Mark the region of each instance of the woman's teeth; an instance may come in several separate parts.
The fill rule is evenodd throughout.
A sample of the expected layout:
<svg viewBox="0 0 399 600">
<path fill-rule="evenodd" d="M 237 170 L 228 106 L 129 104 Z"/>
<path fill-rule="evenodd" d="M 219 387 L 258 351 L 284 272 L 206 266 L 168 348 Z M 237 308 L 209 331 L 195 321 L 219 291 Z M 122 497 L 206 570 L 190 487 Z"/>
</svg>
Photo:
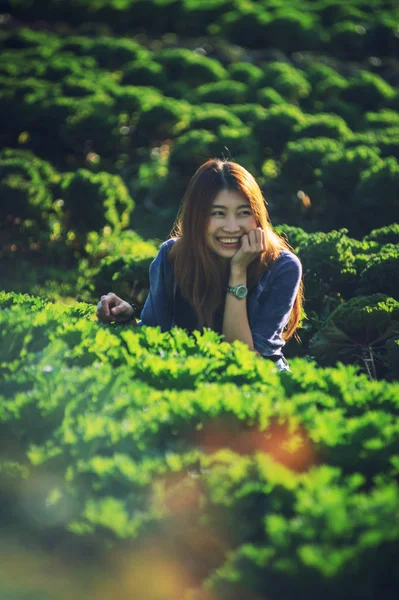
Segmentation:
<svg viewBox="0 0 399 600">
<path fill-rule="evenodd" d="M 239 239 L 240 238 L 218 238 L 218 240 L 222 243 L 226 245 L 235 245 L 238 243 Z"/>
</svg>

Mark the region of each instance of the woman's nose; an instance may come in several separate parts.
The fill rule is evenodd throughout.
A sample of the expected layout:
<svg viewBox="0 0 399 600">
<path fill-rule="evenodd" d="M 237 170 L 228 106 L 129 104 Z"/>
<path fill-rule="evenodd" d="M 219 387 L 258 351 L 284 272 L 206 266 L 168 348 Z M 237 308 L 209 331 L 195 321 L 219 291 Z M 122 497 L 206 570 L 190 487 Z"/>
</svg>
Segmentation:
<svg viewBox="0 0 399 600">
<path fill-rule="evenodd" d="M 227 216 L 223 227 L 225 231 L 233 232 L 234 233 L 239 231 L 240 229 L 239 225 L 237 221 L 236 217 L 232 216 L 228 217 Z"/>
</svg>

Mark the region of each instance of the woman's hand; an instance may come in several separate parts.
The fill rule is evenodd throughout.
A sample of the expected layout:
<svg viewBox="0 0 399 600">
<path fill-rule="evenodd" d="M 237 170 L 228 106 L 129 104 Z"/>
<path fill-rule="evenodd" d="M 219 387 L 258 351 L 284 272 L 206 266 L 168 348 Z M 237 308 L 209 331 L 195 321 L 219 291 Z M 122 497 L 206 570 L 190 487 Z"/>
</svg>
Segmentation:
<svg viewBox="0 0 399 600">
<path fill-rule="evenodd" d="M 96 315 L 99 320 L 104 323 L 117 322 L 122 322 L 128 320 L 134 314 L 134 310 L 130 304 L 117 296 L 113 293 L 108 293 L 107 295 L 103 295 L 98 303 L 97 308 Z M 135 320 L 132 320 L 131 323 L 134 328 L 137 324 Z"/>
<path fill-rule="evenodd" d="M 259 227 L 249 232 L 241 237 L 241 247 L 234 255 L 231 260 L 231 268 L 239 268 L 246 269 L 251 262 L 265 250 L 265 235 L 262 228 Z"/>
</svg>

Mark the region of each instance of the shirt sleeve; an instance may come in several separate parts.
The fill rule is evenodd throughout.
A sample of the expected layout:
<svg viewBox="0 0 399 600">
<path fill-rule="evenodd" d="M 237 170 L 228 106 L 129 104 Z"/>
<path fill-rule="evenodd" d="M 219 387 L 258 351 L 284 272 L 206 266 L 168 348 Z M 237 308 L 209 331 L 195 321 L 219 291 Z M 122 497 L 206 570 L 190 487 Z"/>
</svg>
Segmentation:
<svg viewBox="0 0 399 600">
<path fill-rule="evenodd" d="M 252 335 L 255 349 L 263 356 L 279 355 L 285 343 L 281 336 L 284 328 L 288 322 L 299 287 L 302 275 L 302 266 L 298 257 L 291 253 L 278 259 L 272 268 L 274 272 L 269 273 L 272 278 L 269 285 L 267 284 L 260 294 L 252 328 Z"/>
<path fill-rule="evenodd" d="M 161 247 L 157 256 L 150 265 L 149 274 L 150 290 L 140 315 L 140 320 L 137 325 L 139 327 L 144 326 L 160 326 L 163 332 L 171 328 L 173 313 L 173 289 L 172 266 L 168 264 L 168 242 L 164 242 Z"/>
</svg>

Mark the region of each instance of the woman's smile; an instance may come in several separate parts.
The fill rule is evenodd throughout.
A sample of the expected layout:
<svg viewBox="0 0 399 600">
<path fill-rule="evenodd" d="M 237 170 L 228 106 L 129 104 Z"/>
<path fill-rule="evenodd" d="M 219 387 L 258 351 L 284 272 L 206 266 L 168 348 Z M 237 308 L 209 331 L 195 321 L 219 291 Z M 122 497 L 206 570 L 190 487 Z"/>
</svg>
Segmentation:
<svg viewBox="0 0 399 600">
<path fill-rule="evenodd" d="M 236 249 L 240 244 L 240 237 L 228 238 L 230 237 L 218 237 L 216 238 L 221 246 L 227 249 Z"/>
</svg>

